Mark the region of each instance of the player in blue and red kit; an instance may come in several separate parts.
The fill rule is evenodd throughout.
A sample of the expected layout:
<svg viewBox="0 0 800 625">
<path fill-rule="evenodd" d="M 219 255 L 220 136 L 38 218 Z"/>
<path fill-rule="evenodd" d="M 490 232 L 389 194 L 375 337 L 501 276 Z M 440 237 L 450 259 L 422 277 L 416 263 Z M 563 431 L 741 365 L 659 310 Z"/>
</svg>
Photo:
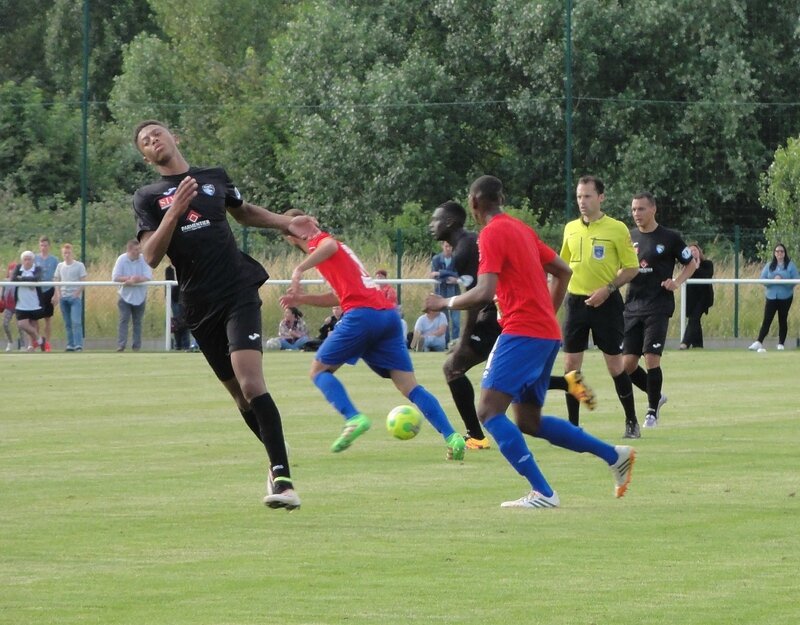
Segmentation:
<svg viewBox="0 0 800 625">
<path fill-rule="evenodd" d="M 630 481 L 635 452 L 631 447 L 610 445 L 592 436 L 565 420 L 541 414 L 553 364 L 560 347 L 560 331 L 555 312 L 563 300 L 571 271 L 564 261 L 540 240 L 532 228 L 502 212 L 503 196 L 502 182 L 493 176 L 483 176 L 470 185 L 469 204 L 476 222 L 483 227 L 478 240 L 480 255 L 477 285 L 471 290 L 448 300 L 435 295 L 427 296 L 425 305 L 438 311 L 446 307 L 458 310 L 483 306 L 496 298 L 501 314 L 500 323 L 502 331 L 488 359 L 483 376 L 478 415 L 483 427 L 492 435 L 505 459 L 530 483 L 531 491 L 520 499 L 501 503 L 502 507 L 535 509 L 558 507 L 559 498 L 539 469 L 523 437 L 525 433 L 573 451 L 592 453 L 608 463 L 615 480 L 615 495 L 622 498 Z M 504 413 L 513 405 L 517 426 Z M 548 288 L 546 273 L 553 275 L 552 285 Z"/>
<path fill-rule="evenodd" d="M 288 241 L 309 255 L 293 270 L 291 287 L 280 301 L 284 307 L 307 304 L 322 307 L 341 306 L 343 314 L 335 329 L 321 345 L 312 364 L 310 377 L 326 398 L 346 420 L 343 430 L 332 446 L 332 452 L 340 452 L 348 448 L 354 440 L 369 429 L 371 421 L 354 406 L 342 384 L 334 374 L 342 364 L 354 364 L 361 358 L 381 377 L 390 378 L 401 393 L 417 406 L 425 417 L 445 439 L 448 459 L 464 460 L 465 438 L 454 430 L 437 399 L 417 382 L 406 344 L 400 317 L 395 304 L 387 299 L 351 249 L 309 222 L 302 237 L 287 235 Z M 300 283 L 303 272 L 315 267 L 333 290 L 322 294 L 303 293 Z M 286 215 L 303 214 L 298 209 L 291 209 Z"/>
</svg>

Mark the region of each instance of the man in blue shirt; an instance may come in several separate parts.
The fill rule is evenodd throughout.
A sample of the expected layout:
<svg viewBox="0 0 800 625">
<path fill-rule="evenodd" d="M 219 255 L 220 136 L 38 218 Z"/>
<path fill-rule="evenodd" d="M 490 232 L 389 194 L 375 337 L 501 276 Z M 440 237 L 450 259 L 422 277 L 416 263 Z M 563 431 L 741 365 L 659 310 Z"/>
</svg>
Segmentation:
<svg viewBox="0 0 800 625">
<path fill-rule="evenodd" d="M 58 264 L 58 259 L 50 254 L 50 239 L 46 236 L 40 236 L 39 243 L 40 254 L 36 255 L 34 261 L 36 266 L 41 268 L 41 280 L 45 282 L 52 281 Z M 50 340 L 51 336 L 51 320 L 54 313 L 54 308 L 52 301 L 56 289 L 53 286 L 41 288 L 41 300 L 43 311 L 43 317 L 45 325 L 44 330 L 44 351 L 51 352 Z"/>
</svg>

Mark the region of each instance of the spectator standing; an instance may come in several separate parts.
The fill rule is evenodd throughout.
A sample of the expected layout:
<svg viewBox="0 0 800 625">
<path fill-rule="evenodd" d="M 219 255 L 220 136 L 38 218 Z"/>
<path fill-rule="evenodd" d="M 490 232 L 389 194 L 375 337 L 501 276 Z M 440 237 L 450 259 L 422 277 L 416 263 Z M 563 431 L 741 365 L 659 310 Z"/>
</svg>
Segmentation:
<svg viewBox="0 0 800 625">
<path fill-rule="evenodd" d="M 126 244 L 126 252 L 119 256 L 112 271 L 112 280 L 122 284 L 119 290 L 118 307 L 120 316 L 119 321 L 117 344 L 117 352 L 125 351 L 128 335 L 128 328 L 131 321 L 133 326 L 131 348 L 135 351 L 140 351 L 142 339 L 142 322 L 146 307 L 147 287 L 141 284 L 152 279 L 152 269 L 141 255 L 141 248 L 138 240 L 132 239 Z"/>
<path fill-rule="evenodd" d="M 40 287 L 18 286 L 15 290 L 15 309 L 18 327 L 21 333 L 27 334 L 31 341 L 26 350 L 33 351 L 38 347 L 45 352 L 45 339 L 39 336 L 38 329 L 38 320 L 42 318 L 44 313 L 41 297 L 41 291 Z M 12 281 L 23 282 L 41 282 L 42 268 L 35 265 L 35 257 L 32 251 L 24 251 L 21 255 L 21 263 L 15 269 L 12 277 Z"/>
<path fill-rule="evenodd" d="M 7 286 L 2 289 L 0 296 L 0 304 L 3 310 L 3 328 L 7 339 L 6 352 L 12 351 L 14 342 L 12 334 L 11 325 L 15 312 L 15 287 Z M 9 281 L 13 280 L 14 270 L 18 264 L 14 262 L 8 264 L 6 278 Z M 18 339 L 19 346 L 21 349 L 21 335 Z"/>
<path fill-rule="evenodd" d="M 379 289 L 390 302 L 396 306 L 398 303 L 398 298 L 396 290 L 388 283 L 386 283 L 377 285 Z M 375 274 L 375 278 L 381 280 L 385 280 L 389 277 L 386 269 L 378 269 Z"/>
<path fill-rule="evenodd" d="M 713 284 L 693 284 L 689 283 L 686 287 L 686 311 L 687 325 L 679 349 L 684 350 L 691 348 L 704 348 L 701 319 L 702 315 L 707 314 L 714 301 L 714 295 Z M 694 241 L 689 246 L 696 268 L 692 279 L 713 279 L 714 269 L 713 262 L 705 257 L 701 247 Z"/>
<path fill-rule="evenodd" d="M 763 321 L 756 341 L 750 345 L 748 349 L 761 353 L 766 352 L 763 342 L 770 329 L 776 313 L 778 314 L 779 334 L 777 347 L 779 351 L 784 350 L 785 342 L 788 331 L 788 315 L 793 299 L 794 284 L 782 284 L 781 279 L 798 279 L 798 270 L 794 262 L 790 260 L 786 248 L 781 242 L 775 245 L 772 261 L 766 264 L 761 273 L 760 278 L 774 282 L 765 285 L 765 301 Z"/>
<path fill-rule="evenodd" d="M 452 245 L 447 241 L 441 241 L 442 251 L 432 257 L 430 277 L 438 281 L 434 290 L 436 294 L 446 298 L 460 294 L 459 276 L 455 268 Z M 446 334 L 446 344 L 449 345 L 451 340 L 459 339 L 460 329 L 460 311 L 454 311 L 447 309 L 443 312 L 447 316 L 448 326 Z"/>
<path fill-rule="evenodd" d="M 303 313 L 298 307 L 289 307 L 284 309 L 284 316 L 279 325 L 279 337 L 282 350 L 302 350 L 303 347 L 310 339 L 305 321 L 303 319 Z"/>
<path fill-rule="evenodd" d="M 171 322 L 171 327 L 173 334 L 174 350 L 193 350 L 192 343 L 191 334 L 186 322 L 184 307 L 180 300 L 180 291 L 178 287 L 171 287 L 170 292 Z M 165 270 L 165 280 L 176 281 L 175 269 L 172 265 L 168 265 Z"/>
<path fill-rule="evenodd" d="M 82 351 L 84 346 L 82 312 L 82 305 L 83 287 L 77 286 L 60 286 L 53 299 L 53 303 L 59 304 L 65 326 L 67 341 L 66 352 Z M 54 273 L 54 280 L 62 282 L 74 282 L 85 281 L 88 275 L 84 264 L 74 258 L 73 246 L 69 243 L 65 243 L 62 247 L 62 262 L 58 264 Z"/>
<path fill-rule="evenodd" d="M 427 309 L 424 314 L 417 319 L 415 324 L 411 347 L 418 351 L 427 351 L 440 352 L 445 351 L 447 345 L 445 337 L 448 325 L 447 318 L 443 312 L 431 309 Z"/>
<path fill-rule="evenodd" d="M 35 256 L 35 264 L 42 269 L 41 280 L 45 282 L 53 281 L 56 268 L 58 264 L 58 260 L 50 254 L 50 239 L 46 236 L 41 236 L 39 240 L 39 247 L 40 253 Z M 55 295 L 55 287 L 40 287 L 44 324 L 44 351 L 51 351 L 50 343 L 52 327 L 52 319 L 54 312 L 54 308 L 53 299 Z"/>
</svg>

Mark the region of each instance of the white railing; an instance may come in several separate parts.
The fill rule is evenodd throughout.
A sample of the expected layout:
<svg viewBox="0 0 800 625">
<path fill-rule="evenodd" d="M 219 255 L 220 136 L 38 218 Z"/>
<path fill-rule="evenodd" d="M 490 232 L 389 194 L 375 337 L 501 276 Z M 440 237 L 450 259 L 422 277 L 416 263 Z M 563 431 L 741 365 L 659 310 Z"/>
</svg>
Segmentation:
<svg viewBox="0 0 800 625">
<path fill-rule="evenodd" d="M 79 286 L 83 288 L 96 286 L 101 287 L 106 286 L 120 288 L 123 283 L 112 281 L 44 281 L 34 282 L 12 281 L 0 281 L 0 288 L 7 286 L 16 287 L 52 287 Z M 148 288 L 165 287 L 165 300 L 164 349 L 168 352 L 171 348 L 171 300 L 172 288 L 179 286 L 176 280 L 151 280 L 136 284 Z M 393 284 L 397 285 L 410 284 L 435 284 L 436 280 L 428 279 L 374 279 L 375 284 Z M 269 279 L 264 285 L 287 286 L 291 284 L 291 279 Z M 321 279 L 306 279 L 301 281 L 302 285 L 321 285 L 326 282 Z"/>
<path fill-rule="evenodd" d="M 741 284 L 782 285 L 791 284 L 795 285 L 800 284 L 800 279 L 783 279 L 779 280 L 771 279 L 742 279 L 724 278 L 698 279 L 690 278 L 680 288 L 681 299 L 680 310 L 680 337 L 683 337 L 686 326 L 686 286 L 697 284 L 733 284 L 737 285 Z"/>
</svg>

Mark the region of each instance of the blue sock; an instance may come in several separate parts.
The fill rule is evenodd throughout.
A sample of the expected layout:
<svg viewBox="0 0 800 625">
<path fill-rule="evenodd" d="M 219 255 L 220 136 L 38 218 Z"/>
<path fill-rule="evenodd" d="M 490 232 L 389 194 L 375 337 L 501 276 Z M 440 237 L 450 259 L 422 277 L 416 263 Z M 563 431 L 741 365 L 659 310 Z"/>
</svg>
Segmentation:
<svg viewBox="0 0 800 625">
<path fill-rule="evenodd" d="M 420 410 L 425 417 L 438 432 L 446 439 L 455 432 L 439 402 L 433 395 L 420 385 L 418 385 L 410 392 L 408 397 Z"/>
<path fill-rule="evenodd" d="M 510 421 L 506 415 L 501 413 L 484 421 L 483 426 L 495 440 L 501 452 L 514 469 L 529 481 L 531 489 L 539 492 L 548 498 L 553 495 L 553 491 L 538 467 L 532 454 L 526 444 L 522 432 Z"/>
<path fill-rule="evenodd" d="M 350 400 L 344 387 L 338 379 L 329 371 L 323 371 L 313 378 L 313 382 L 319 389 L 330 404 L 347 419 L 348 419 L 360 413 L 354 406 Z"/>
<path fill-rule="evenodd" d="M 535 436 L 543 439 L 556 446 L 580 453 L 590 453 L 604 460 L 610 465 L 617 461 L 618 454 L 613 446 L 587 433 L 582 429 L 565 420 L 549 416 L 543 416 L 540 421 L 540 426 Z"/>
</svg>

